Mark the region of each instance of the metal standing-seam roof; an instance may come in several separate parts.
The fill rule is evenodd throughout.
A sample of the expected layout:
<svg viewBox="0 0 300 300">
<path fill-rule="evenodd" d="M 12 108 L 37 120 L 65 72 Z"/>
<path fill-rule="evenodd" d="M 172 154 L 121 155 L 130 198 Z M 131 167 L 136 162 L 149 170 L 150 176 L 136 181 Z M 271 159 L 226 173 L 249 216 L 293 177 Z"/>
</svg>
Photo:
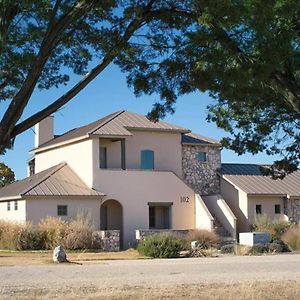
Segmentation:
<svg viewBox="0 0 300 300">
<path fill-rule="evenodd" d="M 70 140 L 76 139 L 82 137 L 87 137 L 90 135 L 115 136 L 131 136 L 132 134 L 129 130 L 137 130 L 170 131 L 174 132 L 187 133 L 191 131 L 179 126 L 170 124 L 166 122 L 161 121 L 157 122 L 153 122 L 146 118 L 145 116 L 130 112 L 126 111 L 118 111 L 103 118 L 99 120 L 82 127 L 74 129 L 62 135 L 58 136 L 51 140 L 41 145 L 38 149 L 47 147 L 58 144 L 67 142 Z"/>
<path fill-rule="evenodd" d="M 191 144 L 212 145 L 221 146 L 220 142 L 216 140 L 203 136 L 198 134 L 192 133 L 187 133 L 182 135 L 182 143 L 185 144 Z"/>
<path fill-rule="evenodd" d="M 4 187 L 0 189 L 0 199 L 4 199 L 17 197 L 28 196 L 103 196 L 104 194 L 88 187 L 71 169 L 66 163 L 62 163 L 53 167 L 11 184 Z"/>
<path fill-rule="evenodd" d="M 300 196 L 300 170 L 299 170 L 287 175 L 283 180 L 279 179 L 275 180 L 270 177 L 261 175 L 260 169 L 261 165 L 248 164 L 222 164 L 222 177 L 248 194 L 259 195 L 257 194 L 279 195 L 288 195 L 294 197 Z"/>
</svg>

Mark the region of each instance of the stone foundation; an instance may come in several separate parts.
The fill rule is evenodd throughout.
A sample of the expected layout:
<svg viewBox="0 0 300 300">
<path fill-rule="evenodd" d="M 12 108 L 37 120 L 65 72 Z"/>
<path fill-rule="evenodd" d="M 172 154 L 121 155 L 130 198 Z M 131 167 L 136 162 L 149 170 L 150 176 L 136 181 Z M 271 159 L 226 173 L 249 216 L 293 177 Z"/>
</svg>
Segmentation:
<svg viewBox="0 0 300 300">
<path fill-rule="evenodd" d="M 94 237 L 95 243 L 97 243 L 103 251 L 112 252 L 120 251 L 120 230 L 108 230 L 104 231 L 98 231 L 94 232 Z"/>
<path fill-rule="evenodd" d="M 220 193 L 220 182 L 219 177 L 217 173 L 221 168 L 221 155 L 219 147 L 213 146 L 191 145 L 182 145 L 182 159 L 183 177 L 185 182 L 194 189 L 195 192 L 201 195 L 207 195 L 216 194 Z M 206 152 L 206 162 L 201 162 L 197 160 L 197 152 Z"/>
<path fill-rule="evenodd" d="M 289 218 L 289 220 L 293 222 L 300 223 L 300 199 L 285 199 L 285 213 Z"/>
<path fill-rule="evenodd" d="M 160 230 L 152 229 L 144 229 L 142 230 L 136 230 L 136 240 L 138 241 L 143 240 L 149 236 L 161 234 L 171 235 L 175 235 L 180 237 L 184 237 L 188 234 L 190 230 L 176 230 L 164 229 Z"/>
</svg>

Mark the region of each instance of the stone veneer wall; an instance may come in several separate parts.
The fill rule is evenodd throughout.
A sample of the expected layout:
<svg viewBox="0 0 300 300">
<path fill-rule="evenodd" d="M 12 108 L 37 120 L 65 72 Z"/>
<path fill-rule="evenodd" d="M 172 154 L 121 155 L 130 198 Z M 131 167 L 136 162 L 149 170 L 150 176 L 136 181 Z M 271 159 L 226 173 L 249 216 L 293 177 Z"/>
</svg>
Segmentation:
<svg viewBox="0 0 300 300">
<path fill-rule="evenodd" d="M 172 235 L 176 235 L 180 237 L 185 237 L 189 232 L 189 230 L 180 230 L 162 229 L 161 230 L 155 229 L 143 229 L 141 230 L 136 230 L 136 239 L 137 241 L 142 240 L 149 236 L 161 234 Z"/>
<path fill-rule="evenodd" d="M 220 193 L 220 181 L 219 177 L 217 173 L 221 168 L 221 152 L 219 147 L 213 146 L 192 145 L 188 145 L 182 144 L 182 160 L 183 178 L 186 183 L 193 188 L 195 192 L 201 195 L 208 195 Z M 197 152 L 206 152 L 207 162 L 199 162 L 197 159 Z"/>
<path fill-rule="evenodd" d="M 120 251 L 120 230 L 105 230 L 103 231 L 98 231 L 94 232 L 94 237 L 93 237 L 97 244 L 99 244 L 101 249 L 104 251 L 112 252 L 119 251 Z"/>
<path fill-rule="evenodd" d="M 286 199 L 285 208 L 285 213 L 289 218 L 290 221 L 300 223 L 300 199 Z"/>
</svg>

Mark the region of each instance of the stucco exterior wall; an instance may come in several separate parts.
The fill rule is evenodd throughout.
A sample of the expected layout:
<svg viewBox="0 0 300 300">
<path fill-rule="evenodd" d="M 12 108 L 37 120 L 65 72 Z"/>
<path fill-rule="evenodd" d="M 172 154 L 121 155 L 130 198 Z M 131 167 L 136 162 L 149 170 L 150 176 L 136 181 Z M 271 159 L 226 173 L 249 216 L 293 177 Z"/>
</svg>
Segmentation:
<svg viewBox="0 0 300 300">
<path fill-rule="evenodd" d="M 88 186 L 92 186 L 93 178 L 93 172 L 94 162 L 95 156 L 94 151 L 96 144 L 94 139 L 89 139 L 54 149 L 36 154 L 35 159 L 35 172 L 37 173 L 53 166 L 62 162 L 66 162 L 80 177 Z"/>
<path fill-rule="evenodd" d="M 181 155 L 181 134 L 179 133 L 158 132 L 136 131 L 132 131 L 133 136 L 126 137 L 126 169 L 140 169 L 141 165 L 141 150 L 145 150 L 149 149 L 154 151 L 154 169 L 157 170 L 168 171 L 172 171 L 178 175 L 178 176 L 182 176 Z"/>
<path fill-rule="evenodd" d="M 35 224 L 41 220 L 49 216 L 57 217 L 57 205 L 68 205 L 68 216 L 60 216 L 61 219 L 65 220 L 69 220 L 76 217 L 77 213 L 83 213 L 90 217 L 93 224 L 95 230 L 100 230 L 100 212 L 101 200 L 97 199 L 81 199 L 59 198 L 54 198 L 48 199 L 43 198 L 37 199 L 27 199 L 26 210 L 26 220 L 31 221 Z"/>
<path fill-rule="evenodd" d="M 11 200 L 10 203 L 10 211 L 7 210 L 7 201 L 1 201 L 0 204 L 0 219 L 10 221 L 24 222 L 26 219 L 26 201 L 24 200 L 17 200 L 18 204 L 18 208 L 16 211 L 14 208 L 14 204 L 15 200 Z"/>
<path fill-rule="evenodd" d="M 208 195 L 220 193 L 220 185 L 219 178 L 217 172 L 221 167 L 221 155 L 219 147 L 195 145 L 182 145 L 182 161 L 183 177 L 185 181 L 195 190 L 195 192 L 201 195 Z M 197 160 L 197 152 L 206 152 L 207 161 L 203 162 Z"/>
<path fill-rule="evenodd" d="M 277 196 L 272 197 L 252 196 L 248 196 L 248 218 L 251 225 L 255 222 L 256 212 L 256 205 L 262 205 L 262 214 L 268 215 L 267 216 L 271 219 L 277 219 L 281 221 L 285 221 L 288 219 L 287 218 L 284 213 L 284 201 L 282 197 L 275 197 Z M 281 213 L 279 214 L 275 214 L 275 205 L 278 204 L 281 206 Z"/>
<path fill-rule="evenodd" d="M 120 202 L 123 208 L 123 225 L 124 237 L 123 235 L 124 247 L 126 248 L 133 244 L 135 240 L 135 229 L 149 229 L 149 209 L 148 202 L 165 202 L 174 203 L 171 206 L 171 229 L 191 229 L 195 228 L 195 208 L 194 193 L 192 189 L 188 187 L 185 183 L 172 172 L 142 171 L 125 170 L 121 171 L 117 170 L 98 170 L 95 176 L 93 188 L 103 191 L 107 195 L 104 200 L 109 199 L 113 199 Z M 182 202 L 181 197 L 186 197 L 187 202 Z"/>
<path fill-rule="evenodd" d="M 107 168 L 121 168 L 121 142 L 119 141 L 112 141 L 112 139 L 100 139 L 99 142 L 99 147 L 106 147 L 107 151 Z M 97 165 L 100 165 L 100 161 L 99 164 Z"/>
<path fill-rule="evenodd" d="M 237 219 L 236 226 L 237 224 L 237 233 L 242 232 L 249 231 L 250 221 L 249 223 L 248 216 L 248 201 L 247 194 L 230 183 L 223 178 L 221 178 L 221 194 L 224 199 L 236 217 Z"/>
</svg>

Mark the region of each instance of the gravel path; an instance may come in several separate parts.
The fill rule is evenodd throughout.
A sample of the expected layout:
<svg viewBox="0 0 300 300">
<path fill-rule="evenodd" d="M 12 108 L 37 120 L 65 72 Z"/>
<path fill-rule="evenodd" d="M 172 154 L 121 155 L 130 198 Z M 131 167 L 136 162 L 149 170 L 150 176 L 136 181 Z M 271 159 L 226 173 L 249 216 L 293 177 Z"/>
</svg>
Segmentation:
<svg viewBox="0 0 300 300">
<path fill-rule="evenodd" d="M 231 282 L 250 281 L 254 280 L 261 281 L 276 281 L 293 280 L 300 281 L 300 255 L 251 256 L 243 256 L 211 258 L 202 258 L 147 260 L 113 261 L 108 261 L 88 263 L 81 265 L 72 264 L 31 266 L 22 266 L 0 267 L 0 291 L 3 293 L 10 290 L 17 289 L 46 289 L 50 287 L 58 289 L 63 288 L 79 287 L 86 288 L 92 287 L 103 288 L 111 287 L 116 288 L 127 286 L 141 286 L 158 287 L 163 285 L 190 284 L 218 282 Z"/>
</svg>

